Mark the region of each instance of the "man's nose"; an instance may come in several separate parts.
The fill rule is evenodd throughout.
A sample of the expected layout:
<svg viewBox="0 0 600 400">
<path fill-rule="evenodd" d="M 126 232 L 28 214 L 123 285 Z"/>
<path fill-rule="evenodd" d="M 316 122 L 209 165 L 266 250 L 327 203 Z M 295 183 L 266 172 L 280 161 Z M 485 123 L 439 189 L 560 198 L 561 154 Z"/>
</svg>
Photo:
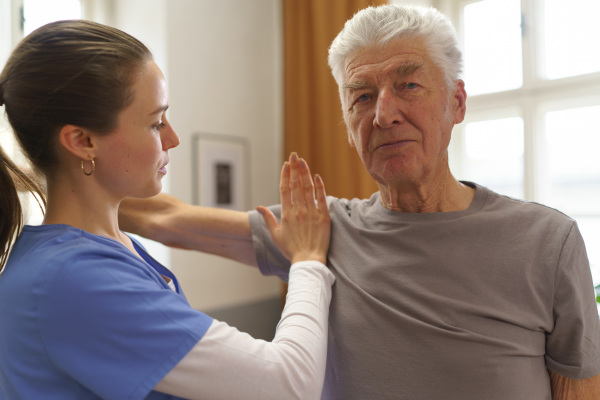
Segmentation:
<svg viewBox="0 0 600 400">
<path fill-rule="evenodd" d="M 376 106 L 375 115 L 373 123 L 374 127 L 388 128 L 396 124 L 400 124 L 404 118 L 401 109 L 401 101 L 392 90 L 393 89 L 385 89 L 380 91 L 377 99 Z"/>
</svg>

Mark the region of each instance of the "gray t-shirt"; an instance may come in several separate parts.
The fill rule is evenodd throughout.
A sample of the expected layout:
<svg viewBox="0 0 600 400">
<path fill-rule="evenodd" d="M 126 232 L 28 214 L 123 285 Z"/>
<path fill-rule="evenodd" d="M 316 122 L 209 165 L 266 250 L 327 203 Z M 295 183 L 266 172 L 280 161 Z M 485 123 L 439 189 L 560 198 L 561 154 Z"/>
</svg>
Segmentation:
<svg viewBox="0 0 600 400">
<path fill-rule="evenodd" d="M 378 192 L 368 200 L 328 198 L 333 227 L 327 264 L 336 276 L 330 312 L 328 364 L 323 399 L 357 400 L 406 399 L 538 400 L 551 398 L 547 368 L 570 378 L 585 378 L 600 374 L 600 327 L 589 264 L 582 238 L 574 220 L 551 208 L 499 195 L 481 186 L 467 183 L 477 188 L 474 199 L 468 210 L 443 213 L 403 213 L 388 210 L 381 205 Z M 257 212 L 251 212 L 250 218 L 257 261 L 263 274 L 276 274 L 286 281 L 289 264 L 272 244 L 268 231 Z M 279 216 L 281 207 L 275 205 L 272 209 Z"/>
</svg>

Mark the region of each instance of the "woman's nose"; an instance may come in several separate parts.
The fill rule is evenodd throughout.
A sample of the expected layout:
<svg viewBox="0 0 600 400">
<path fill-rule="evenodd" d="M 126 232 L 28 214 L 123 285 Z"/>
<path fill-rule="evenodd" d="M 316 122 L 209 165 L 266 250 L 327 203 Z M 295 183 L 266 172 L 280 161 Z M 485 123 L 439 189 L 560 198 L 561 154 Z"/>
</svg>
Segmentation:
<svg viewBox="0 0 600 400">
<path fill-rule="evenodd" d="M 165 150 L 166 150 L 176 147 L 180 144 L 180 140 L 178 136 L 170 124 L 167 124 L 167 125 L 163 131 L 162 142 L 164 151 Z"/>
</svg>

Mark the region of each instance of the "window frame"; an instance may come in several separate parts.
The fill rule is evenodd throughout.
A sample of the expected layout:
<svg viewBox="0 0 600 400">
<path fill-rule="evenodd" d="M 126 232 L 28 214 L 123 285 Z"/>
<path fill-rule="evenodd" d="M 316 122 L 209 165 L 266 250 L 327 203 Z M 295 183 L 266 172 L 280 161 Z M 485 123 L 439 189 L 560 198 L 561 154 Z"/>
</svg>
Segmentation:
<svg viewBox="0 0 600 400">
<path fill-rule="evenodd" d="M 541 46 L 542 22 L 539 21 L 541 14 L 541 0 L 521 0 L 522 19 L 525 23 L 522 46 L 523 58 L 523 87 L 502 92 L 481 94 L 467 97 L 467 114 L 464 122 L 455 127 L 449 151 L 450 155 L 451 165 L 459 177 L 462 170 L 460 160 L 462 153 L 464 130 L 466 123 L 483 120 L 518 116 L 524 119 L 524 149 L 524 199 L 537 200 L 540 195 L 540 189 L 543 185 L 543 173 L 543 158 L 539 153 L 544 132 L 543 119 L 544 112 L 553 109 L 571 108 L 572 106 L 557 108 L 559 104 L 577 106 L 600 105 L 600 71 L 587 74 L 550 80 L 540 77 L 538 60 L 541 56 Z M 462 10 L 466 5 L 482 0 L 450 0 L 450 7 L 445 10 L 456 27 L 461 44 L 464 36 Z M 468 81 L 465 85 L 468 96 Z M 512 114 L 506 111 L 512 109 Z"/>
<path fill-rule="evenodd" d="M 523 69 L 523 87 L 502 92 L 467 96 L 467 112 L 464 122 L 455 126 L 449 149 L 449 158 L 452 171 L 460 179 L 466 174 L 461 161 L 464 155 L 466 123 L 510 117 L 522 117 L 524 126 L 524 164 L 523 199 L 545 203 L 549 201 L 544 195 L 545 186 L 549 183 L 545 173 L 547 158 L 545 147 L 545 114 L 549 112 L 589 106 L 600 106 L 600 71 L 581 75 L 548 80 L 542 76 L 540 65 L 543 56 L 542 45 L 543 24 L 542 17 L 542 0 L 521 0 L 521 9 L 524 31 L 522 35 Z M 463 19 L 463 6 L 482 0 L 449 0 L 434 2 L 433 6 L 441 6 L 440 10 L 448 15 L 457 30 L 461 47 L 464 40 Z M 586 218 L 600 219 L 600 205 L 597 211 L 590 213 L 568 213 L 573 219 Z M 593 273 L 598 280 L 600 276 L 600 259 L 597 255 L 594 260 L 590 259 Z M 584 238 L 589 249 L 592 244 Z M 468 82 L 464 84 L 468 95 Z M 595 252 L 588 250 L 590 256 Z"/>
</svg>

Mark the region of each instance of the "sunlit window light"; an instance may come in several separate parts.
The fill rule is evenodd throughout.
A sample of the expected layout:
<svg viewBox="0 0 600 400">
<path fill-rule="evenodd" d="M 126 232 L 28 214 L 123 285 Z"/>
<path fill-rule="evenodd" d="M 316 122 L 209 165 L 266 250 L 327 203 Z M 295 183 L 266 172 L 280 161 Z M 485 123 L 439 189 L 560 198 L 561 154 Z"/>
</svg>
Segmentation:
<svg viewBox="0 0 600 400">
<path fill-rule="evenodd" d="M 24 19 L 24 36 L 26 36 L 34 30 L 48 23 L 60 20 L 71 19 L 82 19 L 82 8 L 80 0 L 24 0 L 24 9 L 23 13 Z"/>
<path fill-rule="evenodd" d="M 548 79 L 556 79 L 600 71 L 600 33 L 598 29 L 598 22 L 600 18 L 600 1 L 594 0 L 569 0 L 568 7 L 564 0 L 545 0 L 543 4 L 544 11 L 543 15 L 544 27 L 542 34 L 542 43 L 543 53 L 541 74 Z"/>
<path fill-rule="evenodd" d="M 519 88 L 523 85 L 522 62 L 521 29 L 521 13 L 519 0 L 487 0 L 473 3 L 464 7 L 464 34 L 465 78 L 467 92 L 471 95 L 496 92 Z"/>
</svg>

